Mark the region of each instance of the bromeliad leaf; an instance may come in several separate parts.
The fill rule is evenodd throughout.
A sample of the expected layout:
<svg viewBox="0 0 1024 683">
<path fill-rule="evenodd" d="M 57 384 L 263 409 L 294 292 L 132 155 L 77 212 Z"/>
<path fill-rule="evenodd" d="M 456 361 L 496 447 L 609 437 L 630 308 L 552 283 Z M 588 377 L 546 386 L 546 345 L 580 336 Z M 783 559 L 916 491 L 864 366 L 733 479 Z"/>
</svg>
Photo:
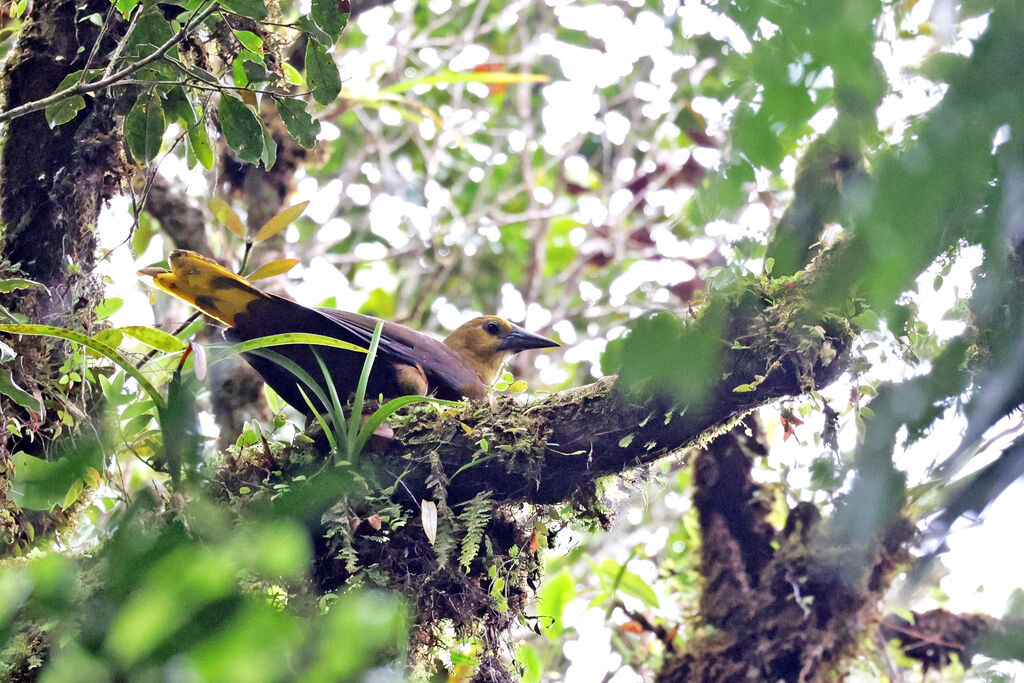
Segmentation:
<svg viewBox="0 0 1024 683">
<path fill-rule="evenodd" d="M 116 328 L 123 333 L 155 349 L 168 353 L 172 353 L 184 350 L 187 344 L 176 337 L 164 331 L 144 326 L 125 326 L 127 327 Z"/>
</svg>

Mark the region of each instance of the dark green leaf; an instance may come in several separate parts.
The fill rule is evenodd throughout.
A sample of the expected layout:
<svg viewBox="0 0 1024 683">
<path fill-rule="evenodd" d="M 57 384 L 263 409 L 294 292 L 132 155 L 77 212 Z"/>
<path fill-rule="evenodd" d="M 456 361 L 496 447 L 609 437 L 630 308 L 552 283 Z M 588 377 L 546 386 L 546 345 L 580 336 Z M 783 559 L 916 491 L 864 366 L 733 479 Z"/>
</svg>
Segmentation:
<svg viewBox="0 0 1024 683">
<path fill-rule="evenodd" d="M 268 10 L 262 0 L 222 0 L 221 4 L 227 9 L 231 11 L 254 20 L 262 20 L 266 18 L 268 14 Z"/>
<path fill-rule="evenodd" d="M 263 128 L 258 119 L 249 107 L 239 100 L 224 93 L 221 97 L 218 113 L 223 133 L 228 144 L 243 161 L 254 164 L 260 161 L 264 152 Z"/>
<path fill-rule="evenodd" d="M 124 130 L 129 149 L 137 162 L 144 165 L 156 158 L 160 150 L 163 134 L 166 127 L 163 111 L 159 98 L 150 93 L 145 93 L 139 97 L 134 106 L 125 119 Z"/>
<path fill-rule="evenodd" d="M 350 11 L 350 5 L 349 0 L 312 0 L 311 17 L 322 30 L 330 36 L 332 43 L 337 40 L 347 24 Z"/>
<path fill-rule="evenodd" d="M 282 98 L 275 100 L 278 112 L 290 135 L 302 146 L 306 148 L 312 148 L 320 131 L 320 122 L 312 118 L 306 110 L 306 103 L 296 98 Z"/>
<path fill-rule="evenodd" d="M 260 54 L 263 49 L 263 44 L 261 39 L 254 33 L 250 31 L 240 30 L 235 30 L 234 34 L 237 40 L 247 49 L 253 53 Z"/>
<path fill-rule="evenodd" d="M 166 42 L 174 35 L 174 31 L 168 21 L 158 9 L 154 7 L 145 10 L 135 29 L 128 38 L 126 56 L 137 58 L 143 57 L 153 53 L 161 45 Z"/>
<path fill-rule="evenodd" d="M 333 45 L 334 42 L 329 35 L 325 32 L 308 16 L 305 15 L 300 17 L 296 23 L 299 28 L 305 32 L 314 40 L 325 47 Z"/>
<path fill-rule="evenodd" d="M 318 43 L 312 42 L 307 45 L 305 64 L 307 82 L 312 92 L 314 99 L 321 104 L 326 105 L 334 101 L 341 89 L 340 75 L 332 56 L 327 53 L 325 48 Z"/>
<path fill-rule="evenodd" d="M 277 156 L 277 144 L 268 129 L 262 128 L 263 142 L 263 151 L 261 157 L 265 170 L 269 171 L 275 165 Z"/>
<path fill-rule="evenodd" d="M 45 116 L 48 123 L 51 128 L 61 125 L 70 121 L 85 107 L 85 101 L 82 96 L 76 95 L 49 106 L 45 110 Z M 67 75 L 55 89 L 54 94 L 68 89 L 83 81 L 87 82 L 100 73 L 100 70 L 91 70 L 87 73 L 80 70 Z"/>
</svg>

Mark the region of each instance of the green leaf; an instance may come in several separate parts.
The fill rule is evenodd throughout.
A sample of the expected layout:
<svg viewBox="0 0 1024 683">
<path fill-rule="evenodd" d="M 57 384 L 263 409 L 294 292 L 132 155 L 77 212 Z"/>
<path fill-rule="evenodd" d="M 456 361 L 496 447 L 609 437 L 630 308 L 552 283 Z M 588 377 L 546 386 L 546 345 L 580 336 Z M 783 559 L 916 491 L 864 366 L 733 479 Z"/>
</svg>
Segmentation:
<svg viewBox="0 0 1024 683">
<path fill-rule="evenodd" d="M 222 0 L 220 5 L 231 11 L 246 17 L 256 20 L 264 20 L 268 15 L 268 10 L 262 0 Z"/>
<path fill-rule="evenodd" d="M 782 160 L 784 153 L 777 134 L 770 126 L 770 122 L 763 109 L 755 114 L 748 106 L 739 110 L 735 116 L 732 126 L 733 141 L 739 151 L 755 165 L 767 168 L 776 168 Z"/>
<path fill-rule="evenodd" d="M 137 7 L 141 0 L 116 0 L 115 5 L 116 9 L 120 12 L 125 19 L 127 19 L 130 13 Z"/>
<path fill-rule="evenodd" d="M 7 368 L 0 368 L 0 393 L 7 396 L 16 403 L 27 409 L 37 412 L 41 412 L 42 408 L 42 404 L 40 400 L 20 387 L 14 382 L 11 370 Z"/>
<path fill-rule="evenodd" d="M 307 15 L 303 15 L 297 20 L 296 25 L 318 43 L 326 47 L 333 45 L 334 43 L 330 36 L 326 33 Z"/>
<path fill-rule="evenodd" d="M 78 113 L 85 109 L 85 98 L 81 95 L 75 95 L 66 99 L 62 99 L 58 102 L 54 104 L 50 104 L 46 109 L 46 122 L 52 129 L 67 123 L 76 117 Z"/>
<path fill-rule="evenodd" d="M 285 273 L 300 262 L 296 259 L 280 259 L 265 264 L 245 278 L 250 281 L 254 281 L 271 277 Z"/>
<path fill-rule="evenodd" d="M 612 587 L 640 600 L 649 607 L 658 607 L 659 603 L 656 594 L 643 578 L 613 560 L 609 559 L 600 564 L 599 571 L 602 577 L 608 580 Z"/>
<path fill-rule="evenodd" d="M 124 299 L 114 297 L 101 300 L 94 309 L 97 320 L 103 320 L 109 317 L 119 310 L 124 305 Z"/>
<path fill-rule="evenodd" d="M 239 100 L 226 94 L 222 93 L 218 110 L 218 114 L 226 141 L 231 148 L 242 160 L 255 165 L 260 161 L 264 151 L 263 128 L 257 117 L 249 107 Z"/>
<path fill-rule="evenodd" d="M 142 326 L 129 326 L 117 328 L 125 334 L 157 350 L 169 353 L 180 352 L 186 348 L 187 344 L 173 335 L 158 329 Z"/>
<path fill-rule="evenodd" d="M 256 55 L 263 53 L 263 43 L 259 36 L 250 31 L 240 30 L 233 30 L 235 38 L 247 49 Z"/>
<path fill-rule="evenodd" d="M 85 107 L 85 99 L 80 95 L 75 95 L 49 106 L 45 110 L 45 117 L 50 128 L 69 122 Z M 98 73 L 98 70 L 91 70 L 87 75 L 84 71 L 80 70 L 66 75 L 54 91 L 55 94 L 68 89 L 84 80 L 89 81 L 90 77 Z"/>
<path fill-rule="evenodd" d="M 320 122 L 312 118 L 306 110 L 306 103 L 296 98 L 275 99 L 278 112 L 290 135 L 302 146 L 306 148 L 312 148 L 321 129 Z"/>
<path fill-rule="evenodd" d="M 148 379 L 126 358 L 115 349 L 83 334 L 62 328 L 51 326 L 28 324 L 2 324 L 0 328 L 0 332 L 11 334 L 22 334 L 38 336 L 46 336 L 63 339 L 80 344 L 88 349 L 105 357 L 133 378 L 148 395 L 159 405 L 163 405 L 163 400 L 160 394 Z"/>
<path fill-rule="evenodd" d="M 312 42 L 307 45 L 305 64 L 307 81 L 315 100 L 322 105 L 327 105 L 334 101 L 341 89 L 340 75 L 332 56 L 328 54 L 323 46 L 316 42 Z"/>
<path fill-rule="evenodd" d="M 350 12 L 350 0 L 312 0 L 310 16 L 316 23 L 330 38 L 332 43 L 337 41 L 347 24 Z"/>
<path fill-rule="evenodd" d="M 555 641 L 565 629 L 562 620 L 564 608 L 576 595 L 576 588 L 575 583 L 568 569 L 564 568 L 562 571 L 546 580 L 539 593 L 538 598 L 537 613 L 541 623 L 547 626 L 544 631 L 545 634 L 550 641 Z"/>
<path fill-rule="evenodd" d="M 23 508 L 37 510 L 51 510 L 55 505 L 67 506 L 72 491 L 77 491 L 73 499 L 84 490 L 80 487 L 90 470 L 97 470 L 102 467 L 102 453 L 95 442 L 82 442 L 74 445 L 73 450 L 66 446 L 55 460 L 44 460 L 18 451 L 11 458 L 16 468 L 11 483 L 11 497 Z"/>
<path fill-rule="evenodd" d="M 29 288 L 30 287 L 45 287 L 40 283 L 32 280 L 21 278 L 9 278 L 7 279 L 0 280 L 0 293 L 8 293 L 12 291 Z"/>
<path fill-rule="evenodd" d="M 263 145 L 263 152 L 260 158 L 266 171 L 271 170 L 276 163 L 277 153 L 277 144 L 268 129 L 262 127 Z"/>
<path fill-rule="evenodd" d="M 154 160 L 160 151 L 163 134 L 166 127 L 163 110 L 160 99 L 151 93 L 145 93 L 139 97 L 124 121 L 124 132 L 131 154 L 140 165 L 145 165 Z"/>
<path fill-rule="evenodd" d="M 523 668 L 522 683 L 539 683 L 543 673 L 543 669 L 540 658 L 535 648 L 528 644 L 524 644 L 516 649 L 516 660 Z"/>
</svg>

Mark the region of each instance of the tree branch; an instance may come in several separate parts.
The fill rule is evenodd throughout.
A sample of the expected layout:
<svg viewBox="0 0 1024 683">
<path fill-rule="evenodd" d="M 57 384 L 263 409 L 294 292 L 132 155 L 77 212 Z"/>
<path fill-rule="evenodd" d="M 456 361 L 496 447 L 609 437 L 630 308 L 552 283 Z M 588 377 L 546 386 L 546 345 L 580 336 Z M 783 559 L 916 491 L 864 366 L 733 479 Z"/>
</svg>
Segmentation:
<svg viewBox="0 0 1024 683">
<path fill-rule="evenodd" d="M 218 9 L 218 3 L 213 3 L 205 10 L 186 23 L 177 34 L 158 47 L 156 51 L 119 71 L 92 83 L 81 83 L 43 98 L 16 107 L 0 114 L 1 123 L 41 110 L 70 98 L 98 91 L 113 85 L 162 57 L 172 48 L 179 43 L 199 25 Z"/>
</svg>

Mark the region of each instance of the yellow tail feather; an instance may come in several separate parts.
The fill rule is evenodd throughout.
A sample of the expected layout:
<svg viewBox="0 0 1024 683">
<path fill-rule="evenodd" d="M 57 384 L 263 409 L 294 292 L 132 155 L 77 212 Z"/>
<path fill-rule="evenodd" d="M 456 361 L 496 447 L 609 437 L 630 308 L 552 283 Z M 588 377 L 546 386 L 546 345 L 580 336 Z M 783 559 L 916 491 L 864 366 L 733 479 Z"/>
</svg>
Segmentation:
<svg viewBox="0 0 1024 683">
<path fill-rule="evenodd" d="M 169 257 L 170 271 L 160 268 L 147 268 L 138 272 L 143 275 L 151 276 L 155 285 L 166 292 L 188 303 L 208 315 L 229 326 L 233 326 L 235 317 L 244 311 L 251 302 L 268 296 L 240 276 L 232 273 L 215 262 L 195 252 L 184 250 L 173 250 Z"/>
</svg>

